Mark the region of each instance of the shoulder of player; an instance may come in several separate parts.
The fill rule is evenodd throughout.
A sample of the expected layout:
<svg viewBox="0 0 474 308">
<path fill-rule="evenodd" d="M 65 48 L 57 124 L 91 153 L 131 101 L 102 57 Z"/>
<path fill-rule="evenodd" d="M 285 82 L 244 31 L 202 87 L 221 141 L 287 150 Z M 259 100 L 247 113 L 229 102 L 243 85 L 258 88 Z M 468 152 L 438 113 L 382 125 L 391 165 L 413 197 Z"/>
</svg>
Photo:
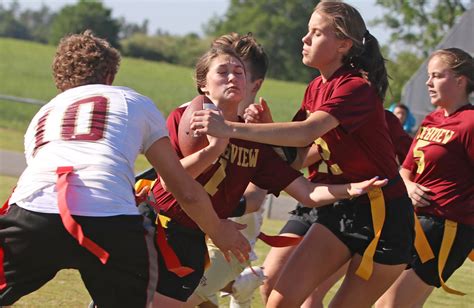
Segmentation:
<svg viewBox="0 0 474 308">
<path fill-rule="evenodd" d="M 332 82 L 333 82 L 336 88 L 339 87 L 343 86 L 348 87 L 355 89 L 363 89 L 368 90 L 372 88 L 369 81 L 364 78 L 358 73 L 354 71 L 349 71 L 345 74 L 342 74 L 335 78 L 334 78 Z"/>
</svg>

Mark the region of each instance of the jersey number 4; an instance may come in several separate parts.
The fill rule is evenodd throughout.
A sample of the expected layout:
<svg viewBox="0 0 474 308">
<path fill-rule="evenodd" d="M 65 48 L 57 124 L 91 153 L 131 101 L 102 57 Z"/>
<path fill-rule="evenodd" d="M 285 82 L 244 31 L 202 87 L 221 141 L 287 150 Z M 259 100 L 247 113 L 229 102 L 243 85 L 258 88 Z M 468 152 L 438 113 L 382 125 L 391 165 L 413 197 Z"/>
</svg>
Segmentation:
<svg viewBox="0 0 474 308">
<path fill-rule="evenodd" d="M 104 134 L 107 119 L 108 99 L 102 96 L 95 96 L 77 101 L 69 105 L 64 111 L 58 112 L 54 109 L 47 111 L 38 121 L 35 134 L 35 146 L 33 152 L 33 156 L 43 146 L 53 140 L 95 141 L 102 139 Z"/>
</svg>

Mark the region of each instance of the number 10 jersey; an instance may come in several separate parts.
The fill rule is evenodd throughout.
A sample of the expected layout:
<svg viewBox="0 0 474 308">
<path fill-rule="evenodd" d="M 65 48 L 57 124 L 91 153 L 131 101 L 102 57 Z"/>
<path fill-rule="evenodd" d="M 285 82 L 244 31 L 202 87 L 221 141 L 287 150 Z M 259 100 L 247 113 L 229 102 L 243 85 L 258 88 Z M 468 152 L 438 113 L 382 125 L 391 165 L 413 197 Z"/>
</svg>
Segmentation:
<svg viewBox="0 0 474 308">
<path fill-rule="evenodd" d="M 168 135 L 163 117 L 151 100 L 128 88 L 103 85 L 87 85 L 70 89 L 56 96 L 37 113 L 31 122 L 25 136 L 25 151 L 27 166 L 20 179 L 10 202 L 32 211 L 46 213 L 58 213 L 56 188 L 56 168 L 62 166 L 74 166 L 74 173 L 69 176 L 71 190 L 68 194 L 68 204 L 73 215 L 94 216 L 138 215 L 133 194 L 134 176 L 134 163 L 138 154 L 143 153 L 157 140 Z"/>
</svg>

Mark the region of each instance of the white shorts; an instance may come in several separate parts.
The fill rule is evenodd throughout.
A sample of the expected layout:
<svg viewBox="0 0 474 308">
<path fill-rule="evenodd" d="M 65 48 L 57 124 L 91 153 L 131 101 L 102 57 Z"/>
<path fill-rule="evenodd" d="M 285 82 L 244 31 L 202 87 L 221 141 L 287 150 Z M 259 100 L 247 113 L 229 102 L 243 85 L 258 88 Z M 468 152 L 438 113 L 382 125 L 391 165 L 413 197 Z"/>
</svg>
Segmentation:
<svg viewBox="0 0 474 308">
<path fill-rule="evenodd" d="M 213 302 L 218 299 L 214 295 L 231 282 L 235 280 L 246 267 L 249 264 L 239 262 L 232 254 L 231 258 L 231 262 L 227 262 L 221 251 L 212 243 L 208 242 L 208 250 L 211 263 L 210 267 L 205 271 L 199 285 L 194 293 L 204 301 L 210 301 L 217 305 L 219 304 Z"/>
</svg>

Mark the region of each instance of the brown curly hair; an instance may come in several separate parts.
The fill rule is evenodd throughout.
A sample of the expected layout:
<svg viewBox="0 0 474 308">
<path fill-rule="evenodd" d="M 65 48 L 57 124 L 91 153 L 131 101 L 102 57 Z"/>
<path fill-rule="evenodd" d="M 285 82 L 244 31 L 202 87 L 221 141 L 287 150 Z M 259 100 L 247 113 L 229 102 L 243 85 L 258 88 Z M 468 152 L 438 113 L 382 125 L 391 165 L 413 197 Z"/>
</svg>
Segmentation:
<svg viewBox="0 0 474 308">
<path fill-rule="evenodd" d="M 108 75 L 115 77 L 120 63 L 120 55 L 119 51 L 112 47 L 106 40 L 96 37 L 91 30 L 87 30 L 80 34 L 75 34 L 63 37 L 58 45 L 52 66 L 54 80 L 57 88 L 61 91 L 80 86 L 90 84 L 105 84 Z"/>
</svg>

